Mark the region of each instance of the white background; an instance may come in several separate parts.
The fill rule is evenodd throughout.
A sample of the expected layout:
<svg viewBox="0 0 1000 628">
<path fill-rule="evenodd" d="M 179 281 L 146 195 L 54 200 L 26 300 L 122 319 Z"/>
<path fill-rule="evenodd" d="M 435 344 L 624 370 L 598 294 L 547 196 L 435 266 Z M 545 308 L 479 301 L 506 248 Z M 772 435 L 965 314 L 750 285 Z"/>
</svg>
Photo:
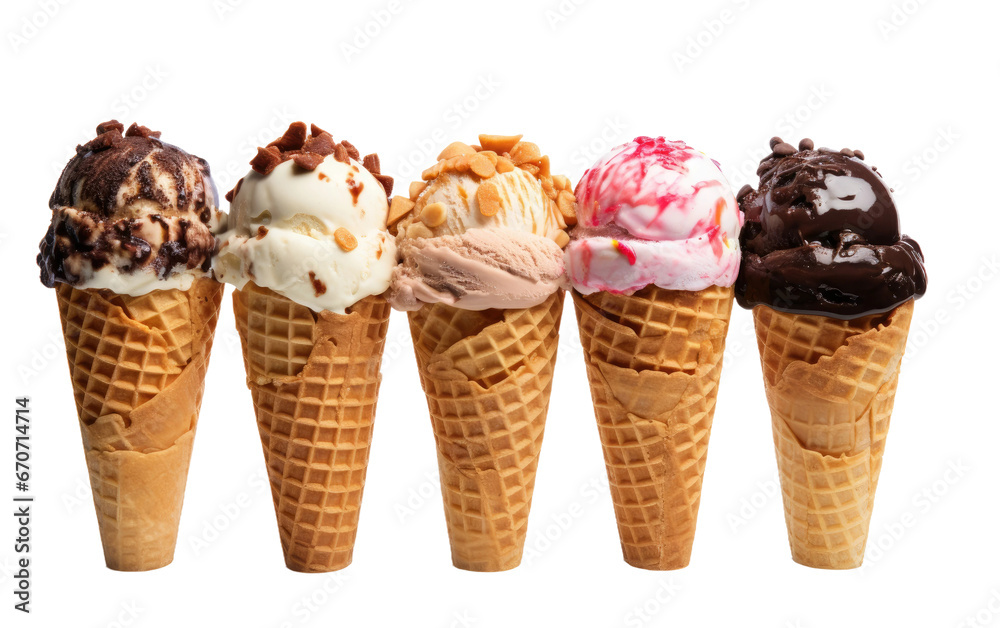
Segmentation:
<svg viewBox="0 0 1000 628">
<path fill-rule="evenodd" d="M 933 626 L 1000 625 L 1000 596 L 996 380 L 997 232 L 997 2 L 854 0 L 827 3 L 772 0 L 710 0 L 705 2 L 513 1 L 498 3 L 407 1 L 299 3 L 234 0 L 159 3 L 7 0 L 2 8 L 2 264 L 7 271 L 2 404 L 24 393 L 33 397 L 33 603 L 30 617 L 12 611 L 13 519 L 4 515 L 0 529 L 1 625 L 174 626 L 183 621 L 244 626 L 360 625 L 482 626 L 539 625 L 635 626 L 651 624 L 795 626 L 892 625 Z M 353 566 L 336 575 L 300 575 L 285 570 L 227 291 L 208 379 L 174 563 L 156 572 L 123 574 L 104 568 L 53 294 L 41 286 L 33 259 L 49 218 L 47 198 L 75 145 L 91 139 L 96 124 L 112 117 L 162 130 L 164 139 L 209 160 L 222 192 L 244 173 L 256 146 L 275 138 L 292 119 L 314 122 L 367 152 L 377 151 L 400 191 L 452 140 L 473 141 L 478 133 L 522 133 L 552 157 L 553 169 L 576 179 L 609 146 L 643 134 L 682 139 L 720 160 L 735 189 L 750 179 L 771 135 L 860 149 L 896 188 L 904 231 L 921 242 L 930 272 L 930 291 L 917 305 L 882 472 L 865 569 L 851 572 L 812 571 L 790 561 L 770 431 L 750 313 L 734 311 L 691 567 L 669 574 L 628 567 L 622 559 L 574 319 L 569 299 L 523 566 L 505 574 L 474 574 L 452 569 L 436 473 L 435 450 L 403 314 L 393 314 L 385 358 L 383 389 Z M 7 512 L 13 492 L 13 420 L 0 426 L 0 512 Z"/>
</svg>

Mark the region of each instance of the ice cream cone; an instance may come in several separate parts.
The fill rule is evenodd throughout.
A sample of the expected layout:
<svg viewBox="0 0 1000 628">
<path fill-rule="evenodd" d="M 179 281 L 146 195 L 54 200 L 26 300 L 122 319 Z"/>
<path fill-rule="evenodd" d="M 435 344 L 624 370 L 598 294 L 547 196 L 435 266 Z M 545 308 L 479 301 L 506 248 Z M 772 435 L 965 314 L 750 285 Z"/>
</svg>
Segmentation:
<svg viewBox="0 0 1000 628">
<path fill-rule="evenodd" d="M 370 448 L 377 397 L 381 379 L 380 368 L 390 311 L 388 303 L 380 296 L 367 296 L 342 314 L 316 311 L 251 282 L 234 292 L 234 311 L 270 483 L 287 568 L 303 572 L 327 572 L 344 568 L 351 563 Z"/>
<path fill-rule="evenodd" d="M 138 297 L 119 295 L 106 290 L 79 289 L 60 282 L 56 291 L 84 446 L 107 567 L 123 571 L 141 571 L 162 567 L 172 562 L 194 436 L 223 288 L 222 284 L 200 277 L 187 289 L 157 290 Z"/>
<path fill-rule="evenodd" d="M 527 524 L 552 381 L 564 295 L 560 290 L 535 307 L 521 309 L 469 311 L 442 304 L 430 304 L 408 314 L 422 386 L 426 394 L 437 447 L 442 492 L 454 566 L 471 571 L 499 571 L 513 568 L 520 564 L 526 537 Z"/>
<path fill-rule="evenodd" d="M 773 431 L 792 557 L 797 563 L 816 568 L 846 569 L 859 567 L 862 563 L 900 367 L 913 310 L 912 298 L 888 313 L 843 320 L 817 315 L 788 314 L 762 305 L 753 310 L 767 397 L 771 410 Z"/>
<path fill-rule="evenodd" d="M 657 570 L 678 569 L 688 565 L 693 543 L 708 445 L 733 299 L 733 287 L 712 287 L 699 291 L 673 291 L 650 286 L 630 296 L 599 292 L 589 295 L 573 294 L 592 395 L 625 561 L 636 567 Z"/>
</svg>

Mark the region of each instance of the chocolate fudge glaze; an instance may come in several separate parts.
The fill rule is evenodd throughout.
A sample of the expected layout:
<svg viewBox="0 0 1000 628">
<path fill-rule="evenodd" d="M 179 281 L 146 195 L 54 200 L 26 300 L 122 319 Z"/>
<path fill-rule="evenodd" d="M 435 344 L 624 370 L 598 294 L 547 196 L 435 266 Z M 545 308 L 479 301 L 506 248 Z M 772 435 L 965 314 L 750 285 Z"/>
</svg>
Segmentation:
<svg viewBox="0 0 1000 628">
<path fill-rule="evenodd" d="M 784 312 L 814 314 L 846 319 L 884 312 L 925 293 L 927 277 L 921 248 L 913 239 L 900 234 L 898 214 L 890 191 L 876 170 L 865 164 L 860 151 L 815 149 L 811 140 L 804 139 L 797 149 L 775 137 L 771 142 L 772 153 L 760 163 L 758 190 L 745 186 L 737 196 L 746 219 L 739 238 L 743 257 L 736 285 L 736 299 L 745 309 L 764 304 Z"/>
</svg>

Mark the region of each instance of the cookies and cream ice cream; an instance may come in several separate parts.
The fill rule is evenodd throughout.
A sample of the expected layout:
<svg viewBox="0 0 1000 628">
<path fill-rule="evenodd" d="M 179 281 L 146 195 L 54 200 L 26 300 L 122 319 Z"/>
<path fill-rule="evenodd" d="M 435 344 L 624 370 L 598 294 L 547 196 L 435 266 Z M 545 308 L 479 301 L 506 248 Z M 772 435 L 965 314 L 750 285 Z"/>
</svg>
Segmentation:
<svg viewBox="0 0 1000 628">
<path fill-rule="evenodd" d="M 575 289 L 583 295 L 601 291 L 628 295 L 651 284 L 670 290 L 698 291 L 713 286 L 731 286 L 737 277 L 740 255 L 737 238 L 742 219 L 734 196 L 717 163 L 682 142 L 650 137 L 638 137 L 632 141 L 614 148 L 585 173 L 576 188 L 579 224 L 572 231 L 566 254 L 567 273 Z"/>
<path fill-rule="evenodd" d="M 520 141 L 520 136 L 480 136 L 478 147 L 455 141 L 440 154 L 438 163 L 423 173 L 423 180 L 410 186 L 410 198 L 395 197 L 389 219 L 397 232 L 401 265 L 394 271 L 389 299 L 396 309 L 415 310 L 423 304 L 442 303 L 469 310 L 524 308 L 535 306 L 566 285 L 562 248 L 569 239 L 564 228 L 575 220 L 575 200 L 568 179 L 550 174 L 548 157 L 541 154 L 536 144 Z"/>
<path fill-rule="evenodd" d="M 261 149 L 251 163 L 253 171 L 240 180 L 230 195 L 230 230 L 221 236 L 221 245 L 213 267 L 216 278 L 242 288 L 249 280 L 316 311 L 341 312 L 365 297 L 385 293 L 397 260 L 395 241 L 386 230 L 392 179 L 381 174 L 377 155 L 362 156 L 347 142 L 334 143 L 331 134 L 313 125 L 308 133 L 305 123 L 294 122 L 280 139 Z"/>
<path fill-rule="evenodd" d="M 37 259 L 43 284 L 51 288 L 59 281 L 79 288 L 108 289 L 116 293 L 137 296 L 159 289 L 188 289 L 195 277 L 206 276 L 217 244 L 216 234 L 226 219 L 218 208 L 217 195 L 207 162 L 159 139 L 160 133 L 133 123 L 126 132 L 124 125 L 114 120 L 98 125 L 96 138 L 78 148 L 64 169 L 48 203 L 53 214 L 50 226 L 41 243 Z"/>
<path fill-rule="evenodd" d="M 762 303 L 781 311 L 796 313 L 815 313 L 838 318 L 850 318 L 887 311 L 926 291 L 926 276 L 921 249 L 914 240 L 900 233 L 899 218 L 890 189 L 876 170 L 865 163 L 861 151 L 816 149 L 810 139 L 801 140 L 798 149 L 778 138 L 771 139 L 772 153 L 761 162 L 759 188 L 744 187 L 737 196 L 747 218 L 740 237 L 744 258 L 736 288 L 737 301 L 747 309 Z"/>
</svg>

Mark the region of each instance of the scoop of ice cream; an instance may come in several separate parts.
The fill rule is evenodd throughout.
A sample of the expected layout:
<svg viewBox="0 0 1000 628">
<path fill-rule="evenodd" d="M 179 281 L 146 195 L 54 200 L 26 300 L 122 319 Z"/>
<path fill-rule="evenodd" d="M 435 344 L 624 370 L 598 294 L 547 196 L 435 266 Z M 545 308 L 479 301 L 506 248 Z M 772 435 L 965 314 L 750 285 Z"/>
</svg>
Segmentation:
<svg viewBox="0 0 1000 628">
<path fill-rule="evenodd" d="M 218 242 L 215 235 L 225 219 L 217 207 L 217 194 L 207 162 L 159 139 L 160 134 L 134 123 L 126 132 L 123 125 L 113 120 L 97 126 L 97 138 L 79 147 L 64 169 L 49 202 L 53 216 L 37 257 L 42 283 L 51 288 L 58 281 L 82 288 L 109 289 L 117 293 L 137 296 L 157 289 L 188 288 L 195 277 L 206 275 Z"/>
<path fill-rule="evenodd" d="M 387 192 L 391 190 L 391 179 L 380 174 L 378 158 L 372 154 L 361 160 L 356 148 L 345 142 L 335 144 L 330 134 L 314 126 L 307 137 L 305 123 L 293 123 L 283 137 L 261 150 L 252 162 L 254 170 L 241 180 L 231 194 L 230 230 L 220 236 L 221 244 L 213 265 L 216 278 L 241 288 L 249 281 L 272 290 L 316 311 L 326 310 L 340 313 L 367 296 L 385 293 L 396 261 L 396 244 L 385 228 L 388 212 Z"/>
<path fill-rule="evenodd" d="M 834 151 L 823 148 L 815 150 L 812 140 L 804 139 L 797 149 L 778 138 L 771 139 L 772 154 L 763 160 L 759 169 L 760 183 L 756 192 L 746 185 L 738 197 L 747 219 L 740 236 L 744 257 L 736 289 L 737 302 L 748 309 L 763 303 L 784 312 L 818 313 L 837 318 L 850 318 L 887 311 L 909 299 L 923 295 L 927 287 L 922 253 L 915 240 L 900 235 L 899 220 L 891 191 L 876 170 L 864 163 L 862 153 L 848 149 Z"/>
<path fill-rule="evenodd" d="M 562 248 L 568 240 L 566 223 L 575 221 L 575 200 L 567 178 L 551 176 L 548 158 L 533 144 L 520 141 L 520 136 L 481 136 L 477 148 L 457 142 L 445 149 L 436 165 L 424 172 L 423 181 L 411 185 L 410 199 L 395 197 L 389 218 L 397 232 L 401 263 L 394 273 L 389 299 L 396 309 L 415 310 L 425 303 L 443 303 L 464 309 L 523 308 L 541 303 L 565 284 Z"/>
<path fill-rule="evenodd" d="M 740 257 L 737 236 L 741 223 L 740 212 L 732 192 L 717 163 L 684 143 L 661 138 L 640 137 L 613 149 L 584 174 L 576 189 L 579 206 L 579 224 L 572 232 L 566 251 L 567 272 L 575 289 L 584 294 L 600 291 L 628 294 L 652 284 L 665 289 L 697 291 L 713 285 L 731 286 L 737 277 Z"/>
</svg>

